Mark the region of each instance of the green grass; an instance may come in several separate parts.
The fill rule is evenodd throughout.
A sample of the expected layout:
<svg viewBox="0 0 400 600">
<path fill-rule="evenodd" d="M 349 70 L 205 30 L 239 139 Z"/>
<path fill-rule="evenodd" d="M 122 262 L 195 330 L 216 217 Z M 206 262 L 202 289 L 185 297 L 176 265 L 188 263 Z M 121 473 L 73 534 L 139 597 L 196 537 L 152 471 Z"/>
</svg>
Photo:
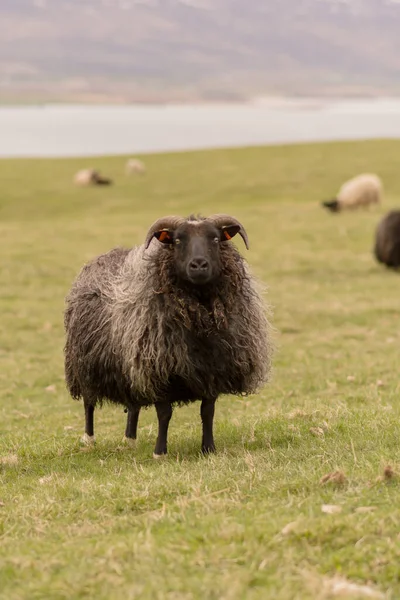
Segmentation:
<svg viewBox="0 0 400 600">
<path fill-rule="evenodd" d="M 2 263 L 0 274 L 0 599 L 39 599 L 251 599 L 302 600 L 331 598 L 331 580 L 337 576 L 378 591 L 391 600 L 400 598 L 400 485 L 396 476 L 387 481 L 378 479 L 389 464 L 400 473 L 399 328 L 400 276 L 376 265 L 371 252 L 375 227 L 382 214 L 400 200 L 400 141 L 375 141 L 146 156 L 148 174 L 143 178 L 126 178 L 123 173 L 124 159 L 29 161 L 0 161 L 0 239 Z M 199 404 L 175 410 L 171 425 L 168 459 L 160 462 L 151 458 L 156 435 L 155 410 L 142 412 L 136 451 L 121 444 L 126 420 L 121 408 L 107 407 L 96 413 L 96 447 L 88 450 L 79 445 L 84 422 L 82 405 L 69 399 L 63 380 L 63 303 L 70 284 L 84 261 L 115 246 L 141 243 L 151 222 L 164 214 L 230 212 L 243 221 L 252 245 L 246 257 L 257 275 L 268 285 L 278 348 L 275 358 L 273 380 L 259 395 L 248 398 L 224 397 L 216 404 L 216 456 L 200 457 Z M 329 215 L 318 206 L 319 200 L 332 196 L 344 179 L 362 171 L 379 172 L 386 186 L 385 205 L 380 209 L 344 215 Z M 117 181 L 113 188 L 77 189 L 71 183 L 75 170 L 94 164 Z M 343 471 L 348 479 L 344 485 L 321 485 L 320 478 L 333 470 Z M 339 514 L 326 514 L 320 509 L 325 503 L 342 507 Z M 371 512 L 358 512 L 358 507 L 375 507 Z"/>
</svg>

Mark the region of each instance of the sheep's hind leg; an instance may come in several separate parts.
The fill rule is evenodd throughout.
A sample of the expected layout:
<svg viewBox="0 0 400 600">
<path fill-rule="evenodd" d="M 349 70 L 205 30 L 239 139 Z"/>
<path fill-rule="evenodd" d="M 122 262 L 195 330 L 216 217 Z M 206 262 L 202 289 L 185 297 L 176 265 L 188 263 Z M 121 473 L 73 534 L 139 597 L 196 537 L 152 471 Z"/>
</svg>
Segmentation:
<svg viewBox="0 0 400 600">
<path fill-rule="evenodd" d="M 138 422 L 140 410 L 140 406 L 138 407 L 131 410 L 127 410 L 128 415 L 127 416 L 127 421 L 125 435 L 125 442 L 134 448 L 137 436 L 137 432 Z"/>
<path fill-rule="evenodd" d="M 214 453 L 216 449 L 215 446 L 213 434 L 213 422 L 214 418 L 215 406 L 216 399 L 203 399 L 201 405 L 200 411 L 203 431 L 202 436 L 202 452 L 205 454 Z"/>
<path fill-rule="evenodd" d="M 157 459 L 167 454 L 167 440 L 169 423 L 172 415 L 172 407 L 171 403 L 167 402 L 157 402 L 155 404 L 158 420 L 158 435 L 155 448 L 153 455 L 153 458 Z"/>
<path fill-rule="evenodd" d="M 95 406 L 88 401 L 84 399 L 85 421 L 85 432 L 82 438 L 82 442 L 88 445 L 92 445 L 95 441 L 94 432 L 94 412 Z"/>
</svg>

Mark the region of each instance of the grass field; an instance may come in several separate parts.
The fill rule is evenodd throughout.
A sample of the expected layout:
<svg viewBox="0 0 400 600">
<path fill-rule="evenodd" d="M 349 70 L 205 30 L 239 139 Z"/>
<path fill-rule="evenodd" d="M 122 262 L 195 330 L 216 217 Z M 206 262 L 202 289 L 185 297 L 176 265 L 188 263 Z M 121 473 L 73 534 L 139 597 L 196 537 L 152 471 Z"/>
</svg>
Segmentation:
<svg viewBox="0 0 400 600">
<path fill-rule="evenodd" d="M 2 263 L 0 274 L 0 599 L 65 599 L 254 599 L 298 600 L 340 598 L 400 598 L 400 432 L 399 346 L 400 276 L 376 264 L 371 253 L 375 224 L 389 207 L 400 205 L 400 140 L 158 155 L 145 158 L 149 173 L 143 178 L 126 178 L 123 173 L 124 159 L 29 161 L 0 161 L 0 240 Z M 208 458 L 199 455 L 201 433 L 198 404 L 175 410 L 170 428 L 169 457 L 162 462 L 151 459 L 156 435 L 155 410 L 141 413 L 138 445 L 134 451 L 122 443 L 125 421 L 123 410 L 109 406 L 96 413 L 96 447 L 88 449 L 79 445 L 84 423 L 82 405 L 69 399 L 63 380 L 63 300 L 75 275 L 86 260 L 114 246 L 141 243 L 151 222 L 164 214 L 229 212 L 244 222 L 252 247 L 245 255 L 256 274 L 268 285 L 268 300 L 273 308 L 277 345 L 272 382 L 258 395 L 249 398 L 223 397 L 217 403 L 215 435 L 218 453 Z M 331 197 L 344 179 L 361 171 L 379 172 L 386 186 L 385 206 L 373 211 L 339 215 L 328 214 L 319 207 L 319 200 Z M 94 164 L 117 181 L 113 188 L 75 189 L 71 182 L 76 169 Z M 336 470 L 345 475 L 322 485 L 320 478 Z"/>
</svg>

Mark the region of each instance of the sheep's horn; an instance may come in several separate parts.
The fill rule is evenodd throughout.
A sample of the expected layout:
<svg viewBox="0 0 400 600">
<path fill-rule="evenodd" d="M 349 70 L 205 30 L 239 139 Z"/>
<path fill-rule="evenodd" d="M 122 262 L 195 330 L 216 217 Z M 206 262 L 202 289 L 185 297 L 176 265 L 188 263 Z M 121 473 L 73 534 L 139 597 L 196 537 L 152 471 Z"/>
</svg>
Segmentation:
<svg viewBox="0 0 400 600">
<path fill-rule="evenodd" d="M 157 220 L 153 224 L 148 231 L 144 245 L 145 249 L 147 249 L 155 233 L 158 231 L 165 229 L 174 230 L 185 220 L 181 217 L 177 216 L 167 216 Z"/>
<path fill-rule="evenodd" d="M 240 222 L 232 216 L 225 214 L 215 214 L 207 218 L 208 221 L 212 221 L 214 225 L 218 228 L 222 228 L 232 226 L 239 226 L 240 228 L 238 232 L 242 238 L 244 242 L 247 249 L 249 249 L 249 240 L 246 232 L 244 228 Z"/>
</svg>

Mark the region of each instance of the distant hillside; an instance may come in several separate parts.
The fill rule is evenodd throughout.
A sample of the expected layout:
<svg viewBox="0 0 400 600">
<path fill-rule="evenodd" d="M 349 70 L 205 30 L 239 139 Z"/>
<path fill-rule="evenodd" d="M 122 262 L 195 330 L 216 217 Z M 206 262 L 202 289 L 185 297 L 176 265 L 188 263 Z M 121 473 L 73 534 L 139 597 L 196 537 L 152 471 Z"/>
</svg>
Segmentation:
<svg viewBox="0 0 400 600">
<path fill-rule="evenodd" d="M 313 95 L 356 94 L 394 94 L 400 92 L 400 4 L 397 0 L 44 0 L 1 0 L 0 33 L 0 99 L 99 99 L 130 100 L 241 99 L 270 93 Z"/>
</svg>

